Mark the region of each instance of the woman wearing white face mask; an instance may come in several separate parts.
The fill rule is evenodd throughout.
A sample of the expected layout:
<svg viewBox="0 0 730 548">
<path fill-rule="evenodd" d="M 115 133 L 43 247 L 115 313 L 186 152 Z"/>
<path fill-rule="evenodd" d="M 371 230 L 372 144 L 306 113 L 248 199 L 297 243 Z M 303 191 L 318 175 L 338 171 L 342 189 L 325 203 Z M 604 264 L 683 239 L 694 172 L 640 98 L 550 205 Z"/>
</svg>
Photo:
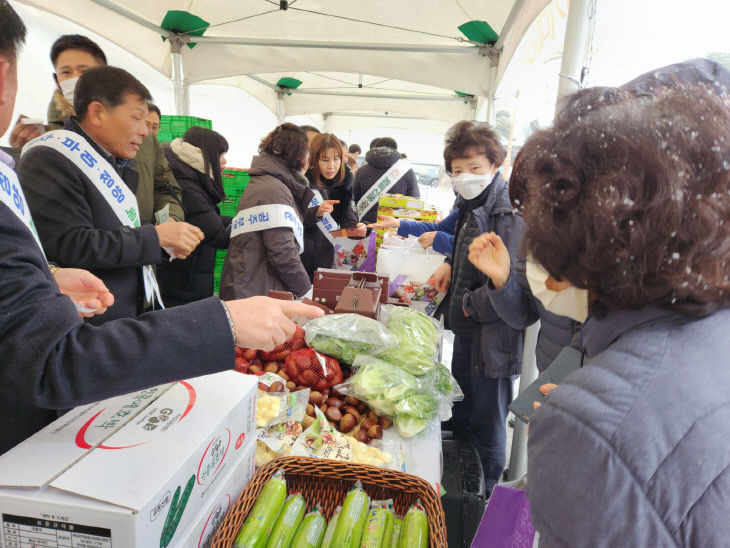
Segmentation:
<svg viewBox="0 0 730 548">
<path fill-rule="evenodd" d="M 530 258 L 513 266 L 508 251 L 499 235 L 492 232 L 481 235 L 474 239 L 469 248 L 469 261 L 489 277 L 488 292 L 492 305 L 506 323 L 516 329 L 524 329 L 539 319 L 541 323 L 536 346 L 536 361 L 539 372 L 545 370 L 565 346 L 579 347 L 580 326 L 588 314 L 588 298 L 587 291 L 576 288 L 565 282 L 556 280 Z M 520 179 L 518 172 L 511 178 L 509 191 L 512 204 L 518 206 L 522 190 L 513 182 Z M 520 164 L 518 154 L 515 164 L 519 169 Z"/>
</svg>

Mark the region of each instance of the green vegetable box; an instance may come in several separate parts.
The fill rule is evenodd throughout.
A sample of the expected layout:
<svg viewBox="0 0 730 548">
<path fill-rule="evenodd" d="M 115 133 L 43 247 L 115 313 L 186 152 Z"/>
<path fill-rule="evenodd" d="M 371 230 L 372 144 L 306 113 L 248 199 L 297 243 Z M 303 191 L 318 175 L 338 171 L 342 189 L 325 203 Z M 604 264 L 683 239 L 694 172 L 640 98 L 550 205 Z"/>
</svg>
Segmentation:
<svg viewBox="0 0 730 548">
<path fill-rule="evenodd" d="M 215 531 L 231 501 L 235 501 L 253 473 L 257 385 L 256 378 L 230 371 L 163 385 L 76 408 L 0 457 L 0 514 L 2 518 L 2 546 L 26 546 L 28 532 L 49 541 L 48 546 L 149 547 L 196 546 Z"/>
</svg>

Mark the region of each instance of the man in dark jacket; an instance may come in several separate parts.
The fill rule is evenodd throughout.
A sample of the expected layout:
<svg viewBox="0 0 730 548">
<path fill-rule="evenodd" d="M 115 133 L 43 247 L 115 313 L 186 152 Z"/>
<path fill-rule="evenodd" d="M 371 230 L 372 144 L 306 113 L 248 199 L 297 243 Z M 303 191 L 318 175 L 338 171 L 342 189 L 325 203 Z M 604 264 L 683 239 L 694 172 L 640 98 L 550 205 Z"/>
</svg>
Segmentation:
<svg viewBox="0 0 730 548">
<path fill-rule="evenodd" d="M 65 124 L 65 131 L 47 133 L 26 146 L 18 166 L 18 172 L 48 258 L 60 265 L 88 268 L 103 280 L 117 299 L 108 313 L 91 321 L 97 324 L 115 318 L 134 317 L 142 312 L 144 300 L 149 298 L 156 284 L 153 274 L 141 267 L 168 260 L 162 247 L 174 247 L 175 256 L 186 257 L 204 237 L 198 228 L 188 224 L 173 222 L 155 226 L 141 224 L 137 207 L 127 223 L 122 223 L 114 208 L 121 198 L 133 200 L 138 176 L 126 163 L 136 154 L 147 131 L 144 120 L 150 95 L 146 88 L 130 74 L 120 69 L 105 66 L 85 70 L 76 86 L 75 107 L 81 118 L 70 117 Z M 115 195 L 106 197 L 94 182 L 99 176 Z M 76 163 L 63 154 L 81 154 Z M 55 149 L 50 145 L 62 141 L 66 148 Z"/>
<path fill-rule="evenodd" d="M 393 138 L 383 137 L 374 140 L 373 145 L 366 155 L 366 164 L 357 170 L 353 187 L 353 198 L 356 205 L 388 170 L 401 159 L 401 155 L 397 150 L 397 143 Z M 412 169 L 408 169 L 392 187 L 383 192 L 393 194 L 400 194 L 415 197 L 420 197 L 416 176 Z M 361 215 L 359 220 L 366 224 L 373 223 L 377 220 L 377 198 L 374 205 Z"/>
<path fill-rule="evenodd" d="M 62 129 L 66 118 L 75 114 L 73 107 L 73 95 L 75 84 L 83 71 L 96 66 L 105 66 L 107 62 L 104 52 L 95 42 L 82 35 L 63 35 L 54 42 L 50 56 L 55 72 L 53 76 L 59 88 L 54 93 L 48 107 L 47 116 L 49 130 Z M 151 132 L 142 140 L 137 154 L 131 166 L 140 175 L 136 195 L 142 220 L 149 223 L 154 223 L 154 212 L 168 206 L 170 217 L 178 221 L 185 221 L 181 200 L 181 190 L 173 176 L 155 133 Z M 35 126 L 18 123 L 11 133 L 10 144 L 19 149 L 32 139 L 43 134 Z"/>
<path fill-rule="evenodd" d="M 122 319 L 98 327 L 85 324 L 78 315 L 73 303 L 88 305 L 106 290 L 98 279 L 87 272 L 78 270 L 69 278 L 67 269 L 58 269 L 52 274 L 34 235 L 22 191 L 6 158 L 0 152 L 0 247 L 0 385 L 0 454 L 56 419 L 56 411 L 172 381 L 231 369 L 234 364 L 234 343 L 269 350 L 289 337 L 296 327 L 284 314 L 320 316 L 320 310 L 300 304 L 262 298 L 224 303 L 215 297 L 182 307 L 146 314 L 139 319 Z M 25 26 L 5 0 L 0 0 L 0 136 L 7 130 L 12 115 L 17 85 L 17 49 L 24 40 Z M 73 302 L 58 289 L 70 294 L 87 296 Z M 14 196 L 5 193 L 6 180 Z M 105 304 L 99 301 L 95 309 Z"/>
</svg>

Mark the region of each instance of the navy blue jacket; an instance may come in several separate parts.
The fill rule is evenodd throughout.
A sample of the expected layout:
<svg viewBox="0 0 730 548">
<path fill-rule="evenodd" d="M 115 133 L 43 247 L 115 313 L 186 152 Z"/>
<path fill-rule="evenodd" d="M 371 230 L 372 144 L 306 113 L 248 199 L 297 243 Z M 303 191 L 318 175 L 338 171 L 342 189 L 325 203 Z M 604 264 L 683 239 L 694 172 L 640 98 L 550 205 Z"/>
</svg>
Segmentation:
<svg viewBox="0 0 730 548">
<path fill-rule="evenodd" d="M 730 310 L 726 308 L 699 320 L 656 306 L 639 310 L 610 309 L 603 319 L 589 318 L 583 326 L 582 336 L 586 357 L 583 367 L 570 375 L 550 393 L 531 419 L 528 441 L 528 492 L 533 524 L 540 533 L 540 547 L 588 546 L 597 548 L 622 546 L 663 547 L 727 547 L 730 536 L 730 365 Z"/>
<path fill-rule="evenodd" d="M 71 300 L 61 294 L 31 233 L 4 204 L 0 204 L 0 334 L 0 454 L 4 452 L 56 419 L 58 409 L 64 409 L 167 382 L 233 368 L 235 355 L 231 330 L 223 308 L 217 298 L 211 298 L 182 307 L 145 314 L 138 319 L 121 319 L 98 326 L 89 325 L 80 319 Z"/>
<path fill-rule="evenodd" d="M 432 246 L 435 251 L 451 257 L 453 251 L 454 235 L 458 218 L 458 210 L 455 210 L 441 221 L 437 223 L 400 220 L 400 225 L 398 231 L 398 236 L 406 237 L 410 235 L 419 236 L 426 232 L 437 231 Z"/>
</svg>

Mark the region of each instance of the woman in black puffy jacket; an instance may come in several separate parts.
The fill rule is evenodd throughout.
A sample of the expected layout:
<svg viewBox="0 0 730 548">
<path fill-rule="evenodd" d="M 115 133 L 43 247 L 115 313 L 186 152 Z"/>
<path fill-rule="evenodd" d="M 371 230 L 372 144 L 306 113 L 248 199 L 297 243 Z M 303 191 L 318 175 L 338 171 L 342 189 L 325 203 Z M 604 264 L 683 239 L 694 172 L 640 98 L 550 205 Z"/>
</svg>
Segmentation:
<svg viewBox="0 0 730 548">
<path fill-rule="evenodd" d="M 214 131 L 200 127 L 191 127 L 182 138 L 174 139 L 164 150 L 173 174 L 182 189 L 182 200 L 186 221 L 198 227 L 203 231 L 205 238 L 195 250 L 184 260 L 177 259 L 158 266 L 157 275 L 164 304 L 168 306 L 175 306 L 212 296 L 214 291 L 214 271 L 216 250 L 229 248 L 231 217 L 221 215 L 217 204 L 225 198 L 222 182 L 222 170 L 226 163 L 225 154 L 228 150 L 228 143 L 223 136 Z"/>
<path fill-rule="evenodd" d="M 358 223 L 354 207 L 352 191 L 353 179 L 353 172 L 342 159 L 342 148 L 339 140 L 334 134 L 318 134 L 311 143 L 310 158 L 310 167 L 306 174 L 311 190 L 318 194 L 321 205 L 317 207 L 310 207 L 304 219 L 304 251 L 302 261 L 310 278 L 313 279 L 314 271 L 318 268 L 331 268 L 334 260 L 334 246 L 323 230 L 323 226 L 320 222 L 324 213 L 329 213 L 340 228 L 349 229 L 347 233 L 349 237 L 362 238 L 367 234 L 364 223 Z"/>
</svg>

